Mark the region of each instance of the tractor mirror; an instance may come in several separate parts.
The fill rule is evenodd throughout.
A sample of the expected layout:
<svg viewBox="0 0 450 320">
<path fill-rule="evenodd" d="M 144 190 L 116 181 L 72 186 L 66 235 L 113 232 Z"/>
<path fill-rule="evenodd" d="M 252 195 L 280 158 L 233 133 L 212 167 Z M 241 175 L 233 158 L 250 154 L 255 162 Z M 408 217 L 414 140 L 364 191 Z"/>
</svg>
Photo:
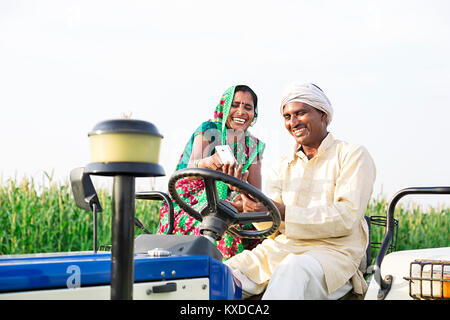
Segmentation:
<svg viewBox="0 0 450 320">
<path fill-rule="evenodd" d="M 100 203 L 91 179 L 89 174 L 85 173 L 84 167 L 82 167 L 73 169 L 70 173 L 70 181 L 75 201 L 77 206 L 82 209 L 89 211 L 93 211 L 95 209 L 93 207 L 95 203 L 96 208 L 96 212 L 101 212 L 102 210 Z"/>
</svg>

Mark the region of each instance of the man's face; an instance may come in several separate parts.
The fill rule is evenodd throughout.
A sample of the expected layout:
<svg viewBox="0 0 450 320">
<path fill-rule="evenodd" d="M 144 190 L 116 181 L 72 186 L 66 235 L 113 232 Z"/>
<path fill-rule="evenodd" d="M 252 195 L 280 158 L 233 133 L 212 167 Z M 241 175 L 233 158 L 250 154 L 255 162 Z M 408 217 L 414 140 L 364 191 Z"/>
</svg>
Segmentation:
<svg viewBox="0 0 450 320">
<path fill-rule="evenodd" d="M 283 115 L 285 123 L 285 126 L 289 133 L 293 136 L 297 143 L 305 147 L 318 148 L 320 144 L 327 134 L 327 127 L 326 123 L 327 115 L 313 107 L 301 102 L 290 102 L 285 105 L 283 109 Z"/>
</svg>

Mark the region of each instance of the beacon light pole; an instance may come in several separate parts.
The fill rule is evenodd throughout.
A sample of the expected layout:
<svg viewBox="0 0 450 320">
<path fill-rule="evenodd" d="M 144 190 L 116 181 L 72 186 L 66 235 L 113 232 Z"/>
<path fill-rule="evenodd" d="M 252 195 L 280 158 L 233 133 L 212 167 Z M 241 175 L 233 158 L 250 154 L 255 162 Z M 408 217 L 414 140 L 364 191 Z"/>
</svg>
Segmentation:
<svg viewBox="0 0 450 320">
<path fill-rule="evenodd" d="M 165 176 L 164 169 L 158 163 L 162 136 L 153 124 L 142 120 L 127 119 L 106 120 L 97 124 L 89 134 L 91 154 L 91 161 L 84 170 L 88 174 L 114 177 L 113 183 L 112 224 L 111 299 L 116 300 L 131 300 L 133 296 L 134 270 L 134 236 L 135 202 L 135 177 L 144 177 Z"/>
</svg>

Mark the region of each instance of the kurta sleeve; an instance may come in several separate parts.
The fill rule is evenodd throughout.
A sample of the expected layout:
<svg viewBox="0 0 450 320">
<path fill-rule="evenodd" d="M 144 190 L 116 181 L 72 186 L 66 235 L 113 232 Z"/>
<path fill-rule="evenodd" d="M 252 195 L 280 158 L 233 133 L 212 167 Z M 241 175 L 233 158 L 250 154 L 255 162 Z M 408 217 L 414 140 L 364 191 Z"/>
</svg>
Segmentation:
<svg viewBox="0 0 450 320">
<path fill-rule="evenodd" d="M 339 237 L 348 235 L 353 231 L 356 224 L 360 222 L 364 215 L 372 192 L 376 174 L 375 165 L 368 151 L 363 146 L 355 146 L 346 152 L 339 155 L 339 171 L 335 178 L 335 182 L 333 200 L 329 205 L 306 207 L 306 208 L 294 205 L 286 205 L 285 218 L 285 233 L 288 238 L 297 239 L 320 239 L 332 237 Z"/>
</svg>

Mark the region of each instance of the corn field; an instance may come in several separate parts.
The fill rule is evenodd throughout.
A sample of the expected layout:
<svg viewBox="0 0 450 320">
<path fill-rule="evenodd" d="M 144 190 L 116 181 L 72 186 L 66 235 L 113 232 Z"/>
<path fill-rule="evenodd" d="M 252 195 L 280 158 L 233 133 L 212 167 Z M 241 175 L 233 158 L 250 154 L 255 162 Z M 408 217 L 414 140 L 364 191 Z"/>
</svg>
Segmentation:
<svg viewBox="0 0 450 320">
<path fill-rule="evenodd" d="M 8 180 L 4 186 L 0 186 L 0 255 L 6 254 L 93 250 L 93 213 L 77 208 L 71 192 L 70 184 L 62 184 L 52 183 L 47 187 L 36 188 L 33 179 L 24 179 L 20 184 L 13 180 Z M 97 214 L 97 234 L 99 246 L 111 244 L 112 197 L 104 190 L 97 190 L 103 211 Z M 154 232 L 157 228 L 159 216 L 160 201 L 136 200 L 136 216 L 150 232 Z M 144 232 L 139 229 L 135 229 L 136 236 Z"/>
<path fill-rule="evenodd" d="M 12 179 L 8 180 L 0 186 L 0 255 L 26 253 L 93 250 L 93 214 L 78 208 L 73 198 L 69 184 L 60 184 L 50 181 L 49 186 L 36 186 L 33 179 L 24 178 L 20 183 Z M 419 207 L 400 205 L 396 209 L 395 217 L 399 222 L 398 229 L 397 250 L 403 250 L 450 246 L 450 208 L 431 208 L 423 213 Z M 112 196 L 103 190 L 98 190 L 98 194 L 103 210 L 98 216 L 97 220 L 98 228 L 98 245 L 109 245 L 111 241 L 111 230 Z M 158 224 L 160 201 L 136 200 L 136 216 L 151 233 L 155 233 Z M 366 216 L 385 216 L 387 211 L 388 203 L 385 199 L 378 199 L 372 198 L 366 212 Z M 373 243 L 381 243 L 385 231 L 383 226 L 373 226 L 371 239 Z M 136 227 L 135 236 L 143 232 Z M 372 249 L 372 258 L 376 256 L 376 250 Z"/>
<path fill-rule="evenodd" d="M 411 203 L 398 203 L 393 216 L 398 222 L 396 241 L 394 240 L 396 247 L 396 251 L 409 250 L 450 246 L 450 207 L 430 207 L 425 209 Z M 369 203 L 366 212 L 366 216 L 373 217 L 382 216 L 383 218 L 386 216 L 389 203 L 386 199 L 373 199 Z M 371 240 L 375 248 L 372 249 L 372 259 L 376 258 L 377 250 L 384 238 L 385 226 L 372 225 L 371 236 Z"/>
</svg>

